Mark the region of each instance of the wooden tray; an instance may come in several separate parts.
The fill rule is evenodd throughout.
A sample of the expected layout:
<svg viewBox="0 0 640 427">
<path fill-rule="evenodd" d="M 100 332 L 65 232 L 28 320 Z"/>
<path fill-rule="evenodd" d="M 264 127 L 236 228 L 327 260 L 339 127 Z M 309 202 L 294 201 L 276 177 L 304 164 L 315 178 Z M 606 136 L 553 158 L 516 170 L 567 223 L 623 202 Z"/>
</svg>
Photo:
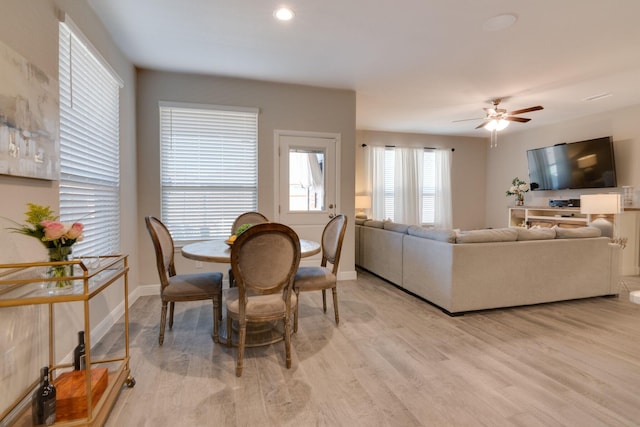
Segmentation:
<svg viewBox="0 0 640 427">
<path fill-rule="evenodd" d="M 81 418 L 87 418 L 87 403 L 86 370 L 64 372 L 56 378 L 54 382 L 56 389 L 56 421 L 60 421 L 71 420 Z M 108 381 L 108 368 L 93 368 L 91 371 L 91 378 L 92 408 L 94 408 L 107 387 Z"/>
</svg>

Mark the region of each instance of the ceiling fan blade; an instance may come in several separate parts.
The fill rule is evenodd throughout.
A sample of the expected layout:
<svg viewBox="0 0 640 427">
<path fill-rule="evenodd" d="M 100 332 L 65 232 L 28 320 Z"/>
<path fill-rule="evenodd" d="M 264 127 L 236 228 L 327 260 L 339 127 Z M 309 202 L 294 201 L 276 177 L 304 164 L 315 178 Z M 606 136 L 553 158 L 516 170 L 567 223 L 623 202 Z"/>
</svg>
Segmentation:
<svg viewBox="0 0 640 427">
<path fill-rule="evenodd" d="M 531 120 L 530 118 L 514 117 L 508 116 L 503 119 L 510 121 L 525 123 Z"/>
<path fill-rule="evenodd" d="M 511 115 L 515 115 L 529 112 L 541 110 L 544 108 L 541 106 L 535 106 L 531 107 L 513 111 L 509 113 Z"/>
<path fill-rule="evenodd" d="M 488 124 L 491 120 L 485 120 L 485 121 L 476 127 L 475 129 L 478 129 L 483 127 Z"/>
<path fill-rule="evenodd" d="M 454 120 L 451 122 L 461 122 L 465 121 L 480 120 L 485 119 L 485 117 L 480 117 L 476 118 L 472 118 L 464 119 Z"/>
</svg>

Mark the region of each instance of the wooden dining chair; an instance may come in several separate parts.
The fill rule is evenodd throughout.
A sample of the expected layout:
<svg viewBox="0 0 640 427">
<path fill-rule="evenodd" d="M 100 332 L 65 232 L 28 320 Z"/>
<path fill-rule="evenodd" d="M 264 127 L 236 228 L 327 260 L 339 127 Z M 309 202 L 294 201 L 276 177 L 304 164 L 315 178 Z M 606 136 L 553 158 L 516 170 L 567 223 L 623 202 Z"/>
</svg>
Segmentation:
<svg viewBox="0 0 640 427">
<path fill-rule="evenodd" d="M 283 224 L 275 223 L 256 224 L 237 237 L 231 249 L 231 266 L 238 286 L 225 290 L 225 295 L 227 314 L 227 331 L 231 331 L 232 320 L 238 321 L 238 347 L 236 373 L 238 377 L 242 375 L 247 323 L 260 323 L 283 320 L 283 338 L 285 343 L 286 367 L 291 368 L 291 327 L 290 322 L 292 309 L 296 304 L 296 297 L 292 290 L 294 276 L 298 268 L 301 254 L 299 238 L 291 228 Z M 230 347 L 232 339 L 228 339 L 226 344 Z"/>
<path fill-rule="evenodd" d="M 296 301 L 299 301 L 299 293 L 301 292 L 321 290 L 323 299 L 323 309 L 326 314 L 327 309 L 326 296 L 326 290 L 331 289 L 332 291 L 336 325 L 339 324 L 339 316 L 337 292 L 337 276 L 342 245 L 347 223 L 347 217 L 343 214 L 338 214 L 328 222 L 323 231 L 321 243 L 322 249 L 322 258 L 320 266 L 300 266 L 295 276 L 294 289 L 296 297 Z M 298 326 L 298 304 L 296 304 L 294 315 L 294 332 L 297 332 Z M 329 262 L 332 268 L 326 267 Z"/>
<path fill-rule="evenodd" d="M 268 218 L 260 212 L 251 211 L 240 214 L 235 220 L 232 225 L 231 230 L 231 235 L 234 235 L 241 226 L 247 224 L 253 224 L 253 225 L 262 223 L 269 222 Z M 231 267 L 228 274 L 229 282 L 229 286 L 231 287 L 235 286 L 233 273 Z"/>
<path fill-rule="evenodd" d="M 211 299 L 213 303 L 213 338 L 215 343 L 219 342 L 219 324 L 221 317 L 222 285 L 222 272 L 210 272 L 190 274 L 176 274 L 174 262 L 174 242 L 168 229 L 161 221 L 152 216 L 146 216 L 145 221 L 154 246 L 156 257 L 156 263 L 161 285 L 160 293 L 162 304 L 159 339 L 159 344 L 163 345 L 167 312 L 167 308 L 169 304 L 169 329 L 173 327 L 174 310 L 175 302 L 182 301 L 197 301 Z"/>
</svg>

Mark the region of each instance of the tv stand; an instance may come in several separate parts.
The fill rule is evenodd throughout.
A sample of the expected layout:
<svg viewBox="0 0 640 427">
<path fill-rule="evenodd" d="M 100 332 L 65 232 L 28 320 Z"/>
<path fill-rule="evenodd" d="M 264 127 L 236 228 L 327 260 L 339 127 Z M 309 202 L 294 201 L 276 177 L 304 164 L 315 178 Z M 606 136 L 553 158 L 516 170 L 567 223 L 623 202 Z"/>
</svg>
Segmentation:
<svg viewBox="0 0 640 427">
<path fill-rule="evenodd" d="M 582 214 L 579 207 L 522 206 L 509 208 L 508 227 L 551 227 L 555 226 L 566 228 L 585 227 L 599 215 Z M 640 207 L 626 207 L 620 214 L 604 216 L 613 224 L 613 236 L 627 238 L 627 244 L 622 254 L 622 275 L 640 275 Z"/>
</svg>

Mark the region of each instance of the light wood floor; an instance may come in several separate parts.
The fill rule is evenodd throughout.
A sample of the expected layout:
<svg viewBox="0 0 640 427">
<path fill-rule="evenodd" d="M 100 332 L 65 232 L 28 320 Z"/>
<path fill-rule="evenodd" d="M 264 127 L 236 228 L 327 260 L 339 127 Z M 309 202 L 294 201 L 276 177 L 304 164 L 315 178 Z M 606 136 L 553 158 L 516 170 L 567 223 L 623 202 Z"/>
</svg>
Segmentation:
<svg viewBox="0 0 640 427">
<path fill-rule="evenodd" d="M 640 426 L 640 306 L 630 303 L 624 287 L 618 298 L 600 298 L 474 313 L 453 318 L 366 272 L 359 272 L 359 280 L 339 282 L 340 326 L 335 326 L 332 312 L 322 313 L 320 292 L 301 295 L 299 332 L 292 339 L 293 364 L 289 371 L 284 366 L 284 343 L 247 350 L 243 377 L 235 378 L 235 350 L 212 342 L 211 305 L 202 303 L 177 303 L 174 328 L 167 332 L 163 347 L 158 346 L 159 297 L 139 298 L 130 311 L 131 369 L 137 383 L 133 389 L 123 388 L 106 426 L 536 426 Z M 105 354 L 122 344 L 121 327 L 115 326 L 92 351 Z M 627 279 L 630 289 L 640 289 L 639 278 Z"/>
</svg>

